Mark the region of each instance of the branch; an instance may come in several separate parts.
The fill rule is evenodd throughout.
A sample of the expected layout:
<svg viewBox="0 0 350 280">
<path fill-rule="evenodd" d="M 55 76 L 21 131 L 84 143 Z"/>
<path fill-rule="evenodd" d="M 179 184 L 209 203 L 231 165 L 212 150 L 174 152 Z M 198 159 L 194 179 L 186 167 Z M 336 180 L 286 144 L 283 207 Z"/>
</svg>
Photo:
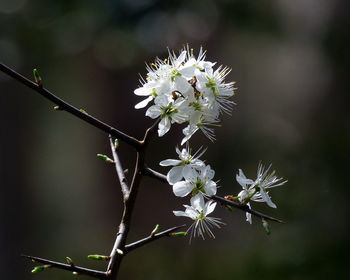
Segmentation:
<svg viewBox="0 0 350 280">
<path fill-rule="evenodd" d="M 225 198 L 218 196 L 214 195 L 209 197 L 215 201 L 219 202 L 223 205 L 227 205 L 243 211 L 248 212 L 253 215 L 262 219 L 268 220 L 280 223 L 284 223 L 283 221 L 273 217 L 264 214 L 254 210 L 251 209 L 250 210 L 248 206 L 239 204 L 239 203 L 225 199 Z M 143 175 L 156 179 L 162 182 L 166 182 L 167 184 L 167 178 L 165 175 L 153 170 L 153 169 L 146 167 L 143 170 Z"/>
<path fill-rule="evenodd" d="M 106 273 L 102 271 L 94 270 L 86 268 L 68 264 L 57 262 L 42 258 L 32 256 L 24 255 L 20 255 L 23 257 L 43 264 L 47 264 L 52 266 L 53 267 L 60 269 L 90 276 L 95 278 L 104 279 L 107 277 Z"/>
<path fill-rule="evenodd" d="M 109 136 L 110 144 L 114 161 L 116 170 L 118 176 L 122 191 L 124 200 L 125 200 L 128 198 L 129 194 L 129 188 L 126 177 L 125 176 L 124 170 L 122 166 L 118 155 L 116 149 L 114 142 L 110 134 Z"/>
<path fill-rule="evenodd" d="M 246 205 L 242 205 L 238 203 L 224 198 L 219 196 L 214 195 L 209 197 L 215 201 L 219 202 L 223 205 L 227 205 L 235 208 L 249 213 L 253 215 L 262 219 L 268 220 L 280 223 L 284 223 L 282 220 L 272 217 L 257 211 L 251 209 Z"/>
<path fill-rule="evenodd" d="M 44 97 L 59 106 L 60 110 L 64 110 L 82 120 L 103 131 L 123 141 L 133 147 L 137 150 L 141 148 L 141 142 L 134 138 L 112 127 L 81 110 L 80 110 L 59 98 L 49 91 L 42 87 L 42 85 L 39 85 L 31 81 L 7 66 L 0 62 L 0 71 L 1 71 L 31 89 L 37 92 Z"/>
<path fill-rule="evenodd" d="M 185 225 L 183 225 L 179 226 L 173 227 L 163 231 L 147 237 L 132 243 L 125 246 L 125 253 L 128 253 L 138 248 L 147 244 L 163 237 L 167 236 L 169 237 L 171 233 L 183 227 L 185 227 Z"/>
</svg>

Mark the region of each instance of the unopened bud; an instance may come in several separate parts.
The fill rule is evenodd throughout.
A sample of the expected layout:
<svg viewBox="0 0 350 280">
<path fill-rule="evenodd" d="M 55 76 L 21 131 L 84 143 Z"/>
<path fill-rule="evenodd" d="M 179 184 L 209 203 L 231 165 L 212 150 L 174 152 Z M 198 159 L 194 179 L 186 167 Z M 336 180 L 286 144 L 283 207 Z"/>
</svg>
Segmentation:
<svg viewBox="0 0 350 280">
<path fill-rule="evenodd" d="M 182 237 L 187 235 L 187 232 L 177 232 L 173 233 L 169 233 L 171 234 L 168 236 L 173 237 Z"/>
<path fill-rule="evenodd" d="M 116 250 L 119 255 L 124 255 L 124 252 L 120 249 L 118 249 Z"/>
<path fill-rule="evenodd" d="M 264 219 L 262 219 L 262 224 L 266 233 L 269 235 L 271 233 L 270 228 L 268 222 Z"/>
<path fill-rule="evenodd" d="M 83 109 L 79 109 L 80 112 L 86 114 L 88 114 L 87 111 L 86 111 Z"/>
<path fill-rule="evenodd" d="M 153 230 L 152 229 L 151 236 L 153 236 L 157 233 L 158 233 L 160 229 L 160 225 L 158 223 Z"/>
<path fill-rule="evenodd" d="M 53 109 L 55 110 L 59 110 L 57 111 L 62 110 L 60 107 L 61 106 L 54 106 Z"/>
<path fill-rule="evenodd" d="M 109 163 L 114 163 L 114 161 L 107 156 L 103 154 L 97 154 L 97 157 L 102 160 Z"/>
</svg>

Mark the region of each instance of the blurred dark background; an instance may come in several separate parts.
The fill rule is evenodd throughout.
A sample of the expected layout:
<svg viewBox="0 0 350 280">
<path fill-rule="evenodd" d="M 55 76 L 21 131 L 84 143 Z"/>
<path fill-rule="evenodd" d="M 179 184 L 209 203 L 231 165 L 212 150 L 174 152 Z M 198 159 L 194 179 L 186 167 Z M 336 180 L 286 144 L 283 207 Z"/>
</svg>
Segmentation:
<svg viewBox="0 0 350 280">
<path fill-rule="evenodd" d="M 230 213 L 218 208 L 214 216 L 222 217 L 227 224 L 222 230 L 216 230 L 216 240 L 196 240 L 190 246 L 187 239 L 162 239 L 130 254 L 121 265 L 121 279 L 319 279 L 331 279 L 347 275 L 349 260 L 349 190 L 348 179 L 350 152 L 349 110 L 350 38 L 349 2 L 320 0 L 282 0 L 266 1 L 224 0 L 162 1 L 158 0 L 120 1 L 54 1 L 0 0 L 0 60 L 31 79 L 33 67 L 39 69 L 46 87 L 67 101 L 108 123 L 140 139 L 152 120 L 144 116 L 145 111 L 132 109 L 139 100 L 132 91 L 139 86 L 139 73 L 146 74 L 144 62 L 152 62 L 155 56 L 166 57 L 168 48 L 178 50 L 186 43 L 197 50 L 202 46 L 208 50 L 208 59 L 233 68 L 228 80 L 236 80 L 238 89 L 234 100 L 237 104 L 231 116 L 222 117 L 222 128 L 216 129 L 217 141 L 213 144 L 197 132 L 192 141 L 192 147 L 208 146 L 205 158 L 217 172 L 215 177 L 223 187 L 218 191 L 222 195 L 240 192 L 240 186 L 234 181 L 238 168 L 242 168 L 248 177 L 254 177 L 258 162 L 272 163 L 278 175 L 288 179 L 288 184 L 272 191 L 272 199 L 278 205 L 277 211 L 259 203 L 255 208 L 284 220 L 286 224 L 271 224 L 273 234 L 266 236 L 259 220 L 254 219 L 252 226 L 245 222 L 244 212 Z M 72 257 L 76 264 L 102 269 L 105 265 L 86 260 L 86 255 L 93 253 L 108 254 L 113 244 L 122 207 L 119 187 L 114 169 L 96 158 L 96 153 L 109 153 L 108 139 L 105 134 L 66 113 L 52 110 L 53 104 L 0 72 L 0 115 L 1 135 L 0 142 L 0 279 L 75 279 L 70 273 L 54 270 L 34 275 L 29 274 L 33 264 L 18 257 L 23 253 L 64 261 L 65 256 Z M 164 228 L 190 221 L 172 216 L 171 210 L 181 210 L 185 200 L 175 198 L 169 186 L 147 178 L 143 182 L 136 209 L 129 242 L 147 236 L 157 222 Z M 175 147 L 181 140 L 181 127 L 177 126 L 172 132 L 153 141 L 146 160 L 151 167 L 166 173 L 166 169 L 158 167 L 158 161 L 175 156 Z M 136 154 L 125 145 L 121 145 L 121 154 L 125 168 L 132 168 Z"/>
</svg>

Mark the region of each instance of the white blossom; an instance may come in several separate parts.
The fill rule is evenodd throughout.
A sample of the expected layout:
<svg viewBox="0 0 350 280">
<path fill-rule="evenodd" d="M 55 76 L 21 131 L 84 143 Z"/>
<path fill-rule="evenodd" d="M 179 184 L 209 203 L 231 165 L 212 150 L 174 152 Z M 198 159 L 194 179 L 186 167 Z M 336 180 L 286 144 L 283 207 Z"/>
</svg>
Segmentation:
<svg viewBox="0 0 350 280">
<path fill-rule="evenodd" d="M 224 224 L 217 218 L 209 217 L 207 216 L 214 211 L 216 206 L 216 202 L 210 201 L 205 203 L 203 196 L 197 195 L 191 198 L 191 206 L 185 205 L 183 206 L 187 209 L 184 211 L 173 211 L 174 215 L 178 216 L 182 216 L 190 218 L 194 221 L 192 225 L 188 228 L 187 232 L 190 232 L 190 242 L 193 237 L 201 237 L 205 239 L 204 235 L 207 234 L 210 238 L 215 238 L 215 237 L 211 229 L 213 226 L 219 228 L 220 228 L 220 224 Z"/>
<path fill-rule="evenodd" d="M 199 159 L 204 153 L 206 149 L 202 150 L 200 148 L 197 152 L 192 155 L 190 151 L 189 145 L 180 151 L 178 147 L 175 152 L 179 155 L 179 159 L 169 159 L 161 161 L 160 164 L 162 166 L 173 166 L 167 174 L 167 180 L 170 185 L 173 185 L 183 179 L 184 175 L 192 172 L 187 169 L 197 169 L 205 165 L 204 162 Z"/>
<path fill-rule="evenodd" d="M 198 194 L 209 196 L 215 195 L 217 191 L 217 184 L 212 180 L 215 174 L 214 170 L 211 169 L 209 164 L 206 166 L 202 166 L 196 169 L 191 168 L 183 170 L 183 175 L 185 180 L 177 182 L 173 185 L 173 191 L 176 196 L 180 197 L 184 197 L 191 193 L 192 197 Z"/>
<path fill-rule="evenodd" d="M 272 201 L 267 190 L 274 187 L 280 186 L 286 183 L 288 181 L 281 181 L 284 179 L 275 177 L 275 171 L 269 172 L 271 165 L 266 169 L 264 167 L 260 162 L 259 164 L 257 173 L 257 177 L 254 181 L 246 177 L 241 169 L 239 169 L 239 172 L 236 177 L 237 182 L 241 185 L 243 190 L 237 195 L 238 198 L 241 203 L 251 208 L 249 201 L 262 202 L 266 202 L 269 207 L 275 208 L 277 207 Z M 247 217 L 247 221 L 251 222 L 251 214 L 246 213 Z"/>
</svg>

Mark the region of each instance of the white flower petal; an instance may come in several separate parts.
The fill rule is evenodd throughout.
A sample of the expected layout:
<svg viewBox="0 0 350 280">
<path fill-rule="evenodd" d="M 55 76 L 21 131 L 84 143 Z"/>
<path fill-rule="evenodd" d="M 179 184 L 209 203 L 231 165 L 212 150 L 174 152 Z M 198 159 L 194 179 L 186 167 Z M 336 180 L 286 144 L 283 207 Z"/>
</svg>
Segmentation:
<svg viewBox="0 0 350 280">
<path fill-rule="evenodd" d="M 177 216 L 183 216 L 188 217 L 188 214 L 183 211 L 173 211 L 174 215 Z"/>
<path fill-rule="evenodd" d="M 146 87 L 142 87 L 138 88 L 134 90 L 134 94 L 140 96 L 147 96 L 151 94 L 152 90 L 152 88 Z"/>
<path fill-rule="evenodd" d="M 260 188 L 260 193 L 262 197 L 262 198 L 268 205 L 269 206 L 273 208 L 277 208 L 277 207 L 272 201 L 268 194 L 267 194 L 263 188 Z"/>
<path fill-rule="evenodd" d="M 169 102 L 169 100 L 168 96 L 162 95 L 161 96 L 157 96 L 154 101 L 156 105 L 161 106 L 159 107 L 164 107 L 168 106 Z"/>
<path fill-rule="evenodd" d="M 239 172 L 236 176 L 236 179 L 239 184 L 244 188 L 246 189 L 246 185 L 249 185 L 254 184 L 254 181 L 250 179 L 247 179 L 242 170 L 240 169 L 239 168 Z"/>
<path fill-rule="evenodd" d="M 217 186 L 215 182 L 214 181 L 210 181 L 205 185 L 204 190 L 205 188 L 205 193 L 210 196 L 215 195 L 217 191 Z"/>
<path fill-rule="evenodd" d="M 135 109 L 138 109 L 143 108 L 147 106 L 149 102 L 153 100 L 153 98 L 154 97 L 150 96 L 147 98 L 135 105 Z"/>
<path fill-rule="evenodd" d="M 157 118 L 158 117 L 162 114 L 162 111 L 159 106 L 155 105 L 154 105 L 150 107 L 149 107 L 147 111 L 146 112 L 146 116 L 148 116 L 152 118 L 153 119 Z"/>
<path fill-rule="evenodd" d="M 184 197 L 190 193 L 193 189 L 193 185 L 190 183 L 185 181 L 181 181 L 176 183 L 173 185 L 173 191 L 175 195 L 176 196 L 180 197 Z"/>
<path fill-rule="evenodd" d="M 252 215 L 250 213 L 246 212 L 246 221 L 250 223 L 251 225 L 252 223 Z M 250 203 L 245 204 L 249 207 L 250 210 L 251 208 Z"/>
<path fill-rule="evenodd" d="M 213 212 L 214 211 L 217 204 L 217 203 L 212 201 L 208 201 L 205 206 L 205 210 L 204 215 L 206 216 Z"/>
<path fill-rule="evenodd" d="M 172 168 L 171 168 L 167 175 L 168 184 L 173 185 L 181 180 L 183 177 L 182 172 L 183 174 L 183 166 L 176 166 Z"/>
<path fill-rule="evenodd" d="M 166 159 L 168 160 L 164 160 L 159 163 L 161 167 L 162 166 L 175 166 L 181 163 L 181 160 L 171 159 Z"/>
<path fill-rule="evenodd" d="M 183 134 L 186 136 L 182 139 L 181 144 L 182 145 L 187 142 L 198 129 L 199 129 L 198 126 L 192 126 L 188 125 L 187 127 L 183 129 Z"/>
<path fill-rule="evenodd" d="M 165 134 L 170 130 L 171 124 L 170 119 L 169 121 L 168 117 L 163 118 L 159 123 L 158 128 L 158 133 L 159 137 L 161 137 Z"/>
<path fill-rule="evenodd" d="M 194 220 L 200 215 L 198 211 L 192 207 L 188 207 L 185 212 L 186 212 L 187 216 Z"/>
<path fill-rule="evenodd" d="M 186 51 L 182 51 L 178 58 L 176 60 L 174 64 L 176 65 L 174 66 L 179 66 L 183 61 L 184 63 L 184 61 L 186 57 L 187 52 Z"/>
<path fill-rule="evenodd" d="M 198 194 L 192 197 L 190 201 L 191 202 L 191 206 L 193 207 L 200 212 L 202 212 L 203 211 L 205 206 L 204 201 L 203 195 L 199 193 Z"/>
<path fill-rule="evenodd" d="M 206 167 L 203 172 L 203 175 L 201 176 L 208 178 L 210 180 L 214 177 L 215 173 L 215 171 L 211 169 L 210 165 L 206 166 Z"/>
<path fill-rule="evenodd" d="M 188 91 L 188 90 L 191 86 L 185 78 L 181 76 L 176 76 L 175 79 L 175 84 L 176 90 L 177 90 L 182 93 L 184 93 Z"/>
<path fill-rule="evenodd" d="M 193 77 L 195 74 L 196 66 L 195 68 L 192 64 L 191 66 L 185 66 L 180 70 L 179 71 L 183 76 L 189 79 Z"/>
<path fill-rule="evenodd" d="M 183 170 L 183 177 L 184 177 L 186 181 L 192 182 L 196 182 L 197 181 L 197 177 L 199 176 L 196 170 L 193 168 L 189 166 L 185 166 L 185 168 Z"/>
</svg>

